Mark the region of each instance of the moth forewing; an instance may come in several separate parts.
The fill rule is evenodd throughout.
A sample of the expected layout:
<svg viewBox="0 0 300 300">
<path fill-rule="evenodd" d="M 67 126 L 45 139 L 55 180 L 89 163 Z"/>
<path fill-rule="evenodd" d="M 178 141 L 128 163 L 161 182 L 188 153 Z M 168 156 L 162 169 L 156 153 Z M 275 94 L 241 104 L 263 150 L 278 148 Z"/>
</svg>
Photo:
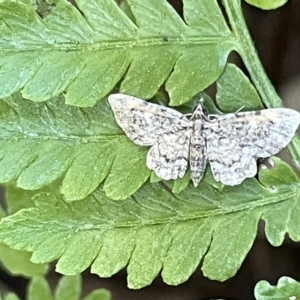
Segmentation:
<svg viewBox="0 0 300 300">
<path fill-rule="evenodd" d="M 182 114 L 173 109 L 147 102 L 132 96 L 121 94 L 113 94 L 108 97 L 108 101 L 112 109 L 118 124 L 121 127 L 128 137 L 131 140 L 136 144 L 142 146 L 150 146 L 155 144 L 159 136 L 168 132 L 174 132 L 183 128 L 191 127 L 190 121 Z"/>
</svg>

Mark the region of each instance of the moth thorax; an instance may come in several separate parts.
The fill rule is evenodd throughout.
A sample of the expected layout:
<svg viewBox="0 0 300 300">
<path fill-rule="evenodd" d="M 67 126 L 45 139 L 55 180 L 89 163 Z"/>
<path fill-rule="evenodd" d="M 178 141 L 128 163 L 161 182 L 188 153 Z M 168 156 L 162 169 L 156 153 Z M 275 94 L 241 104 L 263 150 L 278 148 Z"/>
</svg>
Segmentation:
<svg viewBox="0 0 300 300">
<path fill-rule="evenodd" d="M 200 135 L 203 129 L 203 125 L 204 123 L 203 119 L 199 118 L 200 119 L 195 119 L 193 125 L 193 132 L 197 132 L 197 136 L 199 133 Z"/>
</svg>

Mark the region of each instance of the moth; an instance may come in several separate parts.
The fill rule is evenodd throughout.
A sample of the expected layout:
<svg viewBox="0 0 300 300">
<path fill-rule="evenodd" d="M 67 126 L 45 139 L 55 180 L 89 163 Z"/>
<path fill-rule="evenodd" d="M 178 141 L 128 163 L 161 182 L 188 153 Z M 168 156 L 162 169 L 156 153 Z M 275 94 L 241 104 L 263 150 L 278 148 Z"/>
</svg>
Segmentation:
<svg viewBox="0 0 300 300">
<path fill-rule="evenodd" d="M 221 115 L 208 115 L 204 113 L 204 108 L 201 101 L 190 118 L 173 109 L 144 101 L 135 97 L 123 94 L 113 94 L 108 97 L 108 101 L 111 107 L 117 122 L 130 140 L 141 146 L 152 146 L 147 155 L 146 164 L 149 169 L 154 170 L 158 177 L 165 180 L 183 178 L 189 164 L 191 172 L 191 178 L 196 188 L 202 178 L 208 161 L 215 180 L 223 184 L 232 186 L 240 184 L 244 179 L 255 176 L 257 172 L 257 159 L 271 156 L 277 153 L 291 141 L 300 122 L 300 113 L 292 109 L 282 108 L 265 109 L 260 111 L 240 112 Z"/>
</svg>

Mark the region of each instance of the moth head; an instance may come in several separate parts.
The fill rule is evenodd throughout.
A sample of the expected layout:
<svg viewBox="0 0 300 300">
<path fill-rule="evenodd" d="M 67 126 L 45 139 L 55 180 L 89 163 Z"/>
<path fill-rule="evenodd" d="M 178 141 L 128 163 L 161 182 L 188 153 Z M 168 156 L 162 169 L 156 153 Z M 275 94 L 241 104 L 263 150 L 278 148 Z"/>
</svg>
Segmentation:
<svg viewBox="0 0 300 300">
<path fill-rule="evenodd" d="M 203 105 L 204 101 L 204 99 L 202 96 L 199 101 L 199 104 L 194 108 L 193 113 L 191 119 L 195 119 L 206 118 L 209 114 L 208 109 Z"/>
</svg>

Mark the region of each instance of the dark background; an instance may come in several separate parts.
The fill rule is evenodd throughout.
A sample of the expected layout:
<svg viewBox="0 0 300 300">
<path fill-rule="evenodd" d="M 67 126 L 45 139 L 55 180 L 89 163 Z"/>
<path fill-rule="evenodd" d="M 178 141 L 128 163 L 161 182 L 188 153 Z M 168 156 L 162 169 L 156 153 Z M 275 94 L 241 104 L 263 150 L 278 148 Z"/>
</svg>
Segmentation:
<svg viewBox="0 0 300 300">
<path fill-rule="evenodd" d="M 300 255 L 299 244 L 292 242 L 287 236 L 283 246 L 274 248 L 266 240 L 264 234 L 264 223 L 260 222 L 257 238 L 254 245 L 236 276 L 222 283 L 208 280 L 203 276 L 200 268 L 192 275 L 188 281 L 176 287 L 166 285 L 159 277 L 155 279 L 151 286 L 138 290 L 129 290 L 126 285 L 126 271 L 124 270 L 108 279 L 104 279 L 91 275 L 88 271 L 83 274 L 83 292 L 86 294 L 97 288 L 105 287 L 112 292 L 114 300 L 138 300 L 142 299 L 149 300 L 160 300 L 165 299 L 180 300 L 225 299 L 248 300 L 254 299 L 254 286 L 260 280 L 266 280 L 275 285 L 281 276 L 289 276 L 300 281 Z M 291 0 L 284 6 L 274 11 L 263 11 L 244 3 L 243 8 L 248 26 L 267 74 L 287 106 L 300 110 L 300 0 Z M 6 285 L 7 289 L 15 292 L 25 299 L 27 280 L 16 277 L 10 277 L 5 271 L 1 271 L 0 280 Z M 182 15 L 182 3 L 178 0 L 169 0 L 176 10 Z M 59 275 L 52 270 L 48 277 L 55 288 Z"/>
</svg>

